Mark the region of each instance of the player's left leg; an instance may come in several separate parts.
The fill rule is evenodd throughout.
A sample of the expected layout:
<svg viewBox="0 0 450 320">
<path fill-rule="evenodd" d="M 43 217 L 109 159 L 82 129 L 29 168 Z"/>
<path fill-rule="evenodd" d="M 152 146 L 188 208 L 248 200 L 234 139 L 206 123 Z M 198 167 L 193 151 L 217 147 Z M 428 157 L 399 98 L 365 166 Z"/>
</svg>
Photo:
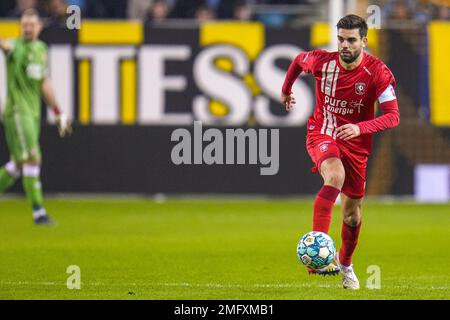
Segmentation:
<svg viewBox="0 0 450 320">
<path fill-rule="evenodd" d="M 343 287 L 350 289 L 359 289 L 359 282 L 353 269 L 352 257 L 357 245 L 361 226 L 361 214 L 362 198 L 353 199 L 341 193 L 341 201 L 343 216 L 343 221 L 341 234 L 342 244 L 338 256 L 338 260 L 343 278 Z"/>
<path fill-rule="evenodd" d="M 33 214 L 33 219 L 36 224 L 51 224 L 52 222 L 47 214 L 45 209 L 43 205 L 43 196 L 41 183 L 40 176 L 40 162 L 33 160 L 23 163 L 23 176 L 22 181 L 26 196 L 32 208 Z"/>
<path fill-rule="evenodd" d="M 355 152 L 342 152 L 342 161 L 346 171 L 346 176 L 341 194 L 341 203 L 343 215 L 343 222 L 341 232 L 341 236 L 342 242 L 340 250 L 338 254 L 338 262 L 341 268 L 341 272 L 343 277 L 343 287 L 350 289 L 359 289 L 359 282 L 353 269 L 352 258 L 358 242 L 361 226 L 361 210 L 365 186 L 365 177 L 367 161 L 367 157 Z"/>
<path fill-rule="evenodd" d="M 344 194 L 341 194 L 341 200 L 343 217 L 343 221 L 341 233 L 342 239 L 342 246 L 339 252 L 339 257 L 340 263 L 344 266 L 350 266 L 352 263 L 352 257 L 354 252 L 357 245 L 360 232 L 361 224 L 361 212 L 362 202 L 363 198 L 359 198 L 353 199 L 349 197 Z"/>
</svg>

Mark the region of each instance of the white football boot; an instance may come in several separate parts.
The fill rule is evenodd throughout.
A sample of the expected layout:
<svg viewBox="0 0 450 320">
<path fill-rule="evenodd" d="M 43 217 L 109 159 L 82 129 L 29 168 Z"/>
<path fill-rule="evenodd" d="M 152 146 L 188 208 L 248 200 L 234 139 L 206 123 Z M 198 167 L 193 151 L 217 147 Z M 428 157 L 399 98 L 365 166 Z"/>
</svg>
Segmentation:
<svg viewBox="0 0 450 320">
<path fill-rule="evenodd" d="M 356 290 L 360 289 L 359 281 L 353 269 L 353 264 L 347 267 L 342 265 L 339 261 L 339 258 L 337 254 L 336 259 L 340 268 L 343 280 L 343 288 L 346 289 Z"/>
</svg>

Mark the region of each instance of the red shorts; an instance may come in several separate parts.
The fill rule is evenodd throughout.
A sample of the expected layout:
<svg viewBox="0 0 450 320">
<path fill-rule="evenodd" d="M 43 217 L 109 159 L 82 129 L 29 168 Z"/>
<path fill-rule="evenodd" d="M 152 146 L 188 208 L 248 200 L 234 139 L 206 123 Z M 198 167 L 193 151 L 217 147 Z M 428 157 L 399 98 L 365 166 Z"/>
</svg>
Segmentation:
<svg viewBox="0 0 450 320">
<path fill-rule="evenodd" d="M 359 152 L 351 150 L 342 145 L 338 144 L 333 138 L 327 135 L 309 131 L 306 140 L 306 148 L 311 158 L 315 165 L 312 170 L 312 172 L 320 172 L 320 166 L 324 160 L 334 157 L 341 159 L 345 172 L 345 180 L 341 192 L 347 196 L 356 199 L 364 196 L 365 186 L 365 180 L 368 156 Z"/>
</svg>

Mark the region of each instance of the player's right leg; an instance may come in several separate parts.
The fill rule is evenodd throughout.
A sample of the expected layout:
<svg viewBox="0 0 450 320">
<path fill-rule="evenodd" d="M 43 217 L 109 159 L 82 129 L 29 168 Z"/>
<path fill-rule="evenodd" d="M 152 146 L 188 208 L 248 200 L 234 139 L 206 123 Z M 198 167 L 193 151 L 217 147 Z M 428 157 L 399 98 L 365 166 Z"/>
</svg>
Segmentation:
<svg viewBox="0 0 450 320">
<path fill-rule="evenodd" d="M 17 146 L 14 142 L 14 124 L 13 119 L 9 117 L 5 117 L 3 123 L 4 121 L 4 127 L 7 145 L 11 156 L 11 160 L 2 167 L 0 169 L 0 193 L 2 193 L 9 189 L 16 181 L 20 177 L 21 173 L 21 168 L 20 164 L 16 160 L 15 156 L 18 152 L 15 150 Z"/>
<path fill-rule="evenodd" d="M 16 181 L 20 176 L 21 174 L 21 170 L 20 168 L 14 161 L 10 160 L 10 161 L 0 168 L 0 193 L 2 193 L 9 189 L 12 185 L 13 186 Z"/>
<path fill-rule="evenodd" d="M 320 167 L 320 173 L 323 178 L 324 183 L 315 200 L 314 207 L 313 231 L 320 231 L 328 234 L 330 226 L 333 207 L 338 195 L 340 194 L 345 178 L 345 171 L 341 160 L 332 154 L 332 157 L 322 160 Z"/>
<path fill-rule="evenodd" d="M 320 168 L 320 172 L 324 180 L 324 184 L 318 194 L 315 201 L 314 206 L 313 231 L 320 231 L 328 234 L 331 221 L 332 213 L 336 199 L 339 194 L 344 182 L 345 176 L 345 172 L 341 160 L 335 156 L 322 161 Z M 316 270 L 309 268 L 308 271 L 310 274 L 329 275 L 336 275 L 341 271 L 339 266 L 334 260 L 334 262 L 322 269 Z"/>
<path fill-rule="evenodd" d="M 5 117 L 5 125 L 7 136 L 8 146 L 12 157 L 17 164 L 21 163 L 22 175 L 22 182 L 24 191 L 33 211 L 33 219 L 36 224 L 49 224 L 51 221 L 46 212 L 43 206 L 43 200 L 40 177 L 40 164 L 41 156 L 39 144 L 39 140 L 40 124 L 38 120 L 29 115 L 15 113 Z"/>
<path fill-rule="evenodd" d="M 340 159 L 340 152 L 335 141 L 331 137 L 324 135 L 318 135 L 314 137 L 308 137 L 307 142 L 307 146 L 308 152 L 316 166 L 315 169 L 319 171 L 324 181 L 323 185 L 315 199 L 313 214 L 313 231 L 319 231 L 328 234 L 331 222 L 333 208 L 337 197 L 340 193 L 345 179 L 345 172 L 344 167 Z M 339 273 L 340 269 L 334 262 L 325 268 L 320 270 L 308 269 L 308 273 L 324 275 L 335 275 Z"/>
<path fill-rule="evenodd" d="M 328 234 L 331 221 L 331 216 L 335 201 L 337 197 L 340 193 L 345 180 L 345 170 L 340 157 L 340 151 L 335 141 L 330 136 L 322 134 L 316 134 L 310 133 L 307 137 L 307 150 L 311 158 L 315 165 L 313 172 L 319 172 L 323 179 L 324 183 L 317 196 L 314 203 L 313 218 L 313 231 L 320 231 Z"/>
</svg>

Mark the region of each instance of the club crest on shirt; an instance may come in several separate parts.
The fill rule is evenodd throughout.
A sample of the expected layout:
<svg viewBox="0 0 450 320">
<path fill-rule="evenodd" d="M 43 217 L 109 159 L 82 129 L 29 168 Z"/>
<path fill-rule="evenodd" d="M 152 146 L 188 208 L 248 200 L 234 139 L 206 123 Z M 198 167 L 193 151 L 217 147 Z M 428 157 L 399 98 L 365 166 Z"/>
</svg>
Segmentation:
<svg viewBox="0 0 450 320">
<path fill-rule="evenodd" d="M 328 143 L 325 143 L 321 145 L 320 146 L 319 148 L 321 152 L 326 152 L 328 149 Z"/>
<path fill-rule="evenodd" d="M 359 82 L 355 84 L 355 90 L 356 94 L 361 95 L 363 95 L 365 93 L 366 85 L 365 83 Z"/>
</svg>

